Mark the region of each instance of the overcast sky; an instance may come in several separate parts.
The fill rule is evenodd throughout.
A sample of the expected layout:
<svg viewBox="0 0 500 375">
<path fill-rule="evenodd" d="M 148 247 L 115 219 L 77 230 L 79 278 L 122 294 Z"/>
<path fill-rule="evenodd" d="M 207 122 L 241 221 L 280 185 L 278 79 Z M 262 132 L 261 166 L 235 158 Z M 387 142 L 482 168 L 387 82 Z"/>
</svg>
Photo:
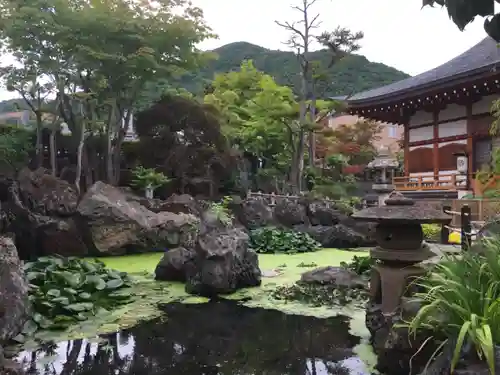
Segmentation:
<svg viewBox="0 0 500 375">
<path fill-rule="evenodd" d="M 446 9 L 439 7 L 421 9 L 422 0 L 317 0 L 312 13 L 319 13 L 322 21 L 322 30 L 332 30 L 339 26 L 350 28 L 353 31 L 363 31 L 365 35 L 360 52 L 372 61 L 381 62 L 413 75 L 429 70 L 465 51 L 485 37 L 482 19 L 478 19 L 462 32 L 449 20 Z M 203 9 L 208 23 L 219 36 L 219 40 L 211 40 L 203 43 L 203 47 L 211 48 L 237 41 L 245 41 L 273 49 L 286 49 L 282 42 L 287 40 L 287 32 L 275 24 L 274 20 L 291 21 L 299 19 L 301 13 L 291 9 L 291 5 L 299 5 L 303 0 L 192 0 L 193 3 Z"/>
<path fill-rule="evenodd" d="M 322 23 L 320 31 L 332 30 L 339 26 L 350 28 L 353 31 L 364 31 L 365 37 L 361 43 L 362 47 L 359 53 L 365 55 L 369 60 L 386 64 L 413 75 L 429 70 L 447 61 L 468 49 L 485 37 L 482 19 L 478 19 L 461 33 L 449 19 L 446 10 L 439 7 L 421 9 L 422 0 L 317 0 L 312 10 L 313 14 L 319 13 Z M 296 11 L 291 9 L 291 5 L 299 5 L 303 0 L 192 0 L 193 4 L 203 9 L 206 20 L 220 39 L 206 41 L 200 46 L 204 49 L 212 49 L 231 42 L 244 41 L 272 49 L 287 49 L 283 42 L 287 40 L 288 33 L 276 24 L 274 20 L 287 21 L 299 20 L 300 14 Z M 13 96 L 0 90 L 0 100 Z"/>
</svg>

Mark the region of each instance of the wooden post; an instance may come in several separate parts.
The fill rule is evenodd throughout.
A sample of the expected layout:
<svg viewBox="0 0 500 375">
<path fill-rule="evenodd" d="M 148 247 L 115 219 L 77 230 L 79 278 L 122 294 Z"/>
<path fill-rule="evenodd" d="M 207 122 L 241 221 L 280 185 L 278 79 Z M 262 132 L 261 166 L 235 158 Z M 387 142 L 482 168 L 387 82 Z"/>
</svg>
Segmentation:
<svg viewBox="0 0 500 375">
<path fill-rule="evenodd" d="M 461 247 L 462 251 L 468 251 L 471 245 L 471 239 L 472 235 L 471 233 L 472 229 L 471 222 L 471 210 L 468 205 L 464 205 L 461 209 Z"/>
<path fill-rule="evenodd" d="M 270 206 L 275 206 L 276 204 L 276 200 L 275 193 L 273 192 L 271 193 L 270 202 Z"/>
<path fill-rule="evenodd" d="M 443 224 L 441 228 L 441 244 L 448 244 L 449 242 L 449 236 L 450 232 L 448 228 L 448 226 Z M 452 208 L 451 206 L 445 205 L 447 206 L 443 206 L 443 211 L 444 213 L 448 213 Z"/>
</svg>

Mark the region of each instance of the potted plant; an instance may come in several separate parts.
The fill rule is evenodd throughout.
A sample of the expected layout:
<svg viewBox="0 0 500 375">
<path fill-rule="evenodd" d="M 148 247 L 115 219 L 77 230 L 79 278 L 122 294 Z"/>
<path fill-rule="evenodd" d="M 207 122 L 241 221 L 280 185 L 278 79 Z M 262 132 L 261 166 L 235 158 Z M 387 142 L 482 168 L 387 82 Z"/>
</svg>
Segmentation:
<svg viewBox="0 0 500 375">
<path fill-rule="evenodd" d="M 159 187 L 165 184 L 170 181 L 164 174 L 160 172 L 156 172 L 154 168 L 146 168 L 142 166 L 138 166 L 132 171 L 133 179 L 131 185 L 145 192 L 145 197 L 149 199 L 153 199 L 154 195 L 154 191 Z"/>
</svg>

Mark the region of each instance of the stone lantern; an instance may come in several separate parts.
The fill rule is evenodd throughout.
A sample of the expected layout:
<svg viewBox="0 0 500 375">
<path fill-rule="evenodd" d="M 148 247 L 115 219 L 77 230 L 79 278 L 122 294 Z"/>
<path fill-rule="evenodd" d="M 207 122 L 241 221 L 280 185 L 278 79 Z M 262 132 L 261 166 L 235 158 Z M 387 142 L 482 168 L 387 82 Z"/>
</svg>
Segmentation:
<svg viewBox="0 0 500 375">
<path fill-rule="evenodd" d="M 429 206 L 415 205 L 415 201 L 397 192 L 393 192 L 385 202 L 384 206 L 366 208 L 353 214 L 351 218 L 363 221 L 377 222 L 375 237 L 378 246 L 371 250 L 370 256 L 380 261 L 372 268 L 370 287 L 371 306 L 379 306 L 383 316 L 391 315 L 397 311 L 402 298 L 413 278 L 423 275 L 425 270 L 417 264 L 436 255 L 430 250 L 429 245 L 424 242 L 421 224 L 428 223 L 447 224 L 452 220 L 451 216 Z"/>
<path fill-rule="evenodd" d="M 381 147 L 377 157 L 367 165 L 367 169 L 371 170 L 375 172 L 375 179 L 372 188 L 378 196 L 379 206 L 383 205 L 388 196 L 395 189 L 393 182 L 395 171 L 399 166 L 398 160 L 391 155 L 387 147 Z"/>
</svg>

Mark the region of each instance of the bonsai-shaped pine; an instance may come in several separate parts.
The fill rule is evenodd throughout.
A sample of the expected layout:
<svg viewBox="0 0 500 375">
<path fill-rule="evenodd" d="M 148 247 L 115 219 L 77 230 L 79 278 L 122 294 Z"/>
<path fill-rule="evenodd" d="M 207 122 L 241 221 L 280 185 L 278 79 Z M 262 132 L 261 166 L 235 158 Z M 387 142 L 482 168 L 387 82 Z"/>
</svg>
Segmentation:
<svg viewBox="0 0 500 375">
<path fill-rule="evenodd" d="M 132 171 L 133 179 L 131 182 L 131 185 L 136 188 L 145 191 L 146 198 L 151 199 L 153 198 L 153 194 L 156 189 L 170 181 L 164 174 L 160 172 L 156 172 L 154 168 L 146 168 L 142 166 L 138 166 Z"/>
</svg>

